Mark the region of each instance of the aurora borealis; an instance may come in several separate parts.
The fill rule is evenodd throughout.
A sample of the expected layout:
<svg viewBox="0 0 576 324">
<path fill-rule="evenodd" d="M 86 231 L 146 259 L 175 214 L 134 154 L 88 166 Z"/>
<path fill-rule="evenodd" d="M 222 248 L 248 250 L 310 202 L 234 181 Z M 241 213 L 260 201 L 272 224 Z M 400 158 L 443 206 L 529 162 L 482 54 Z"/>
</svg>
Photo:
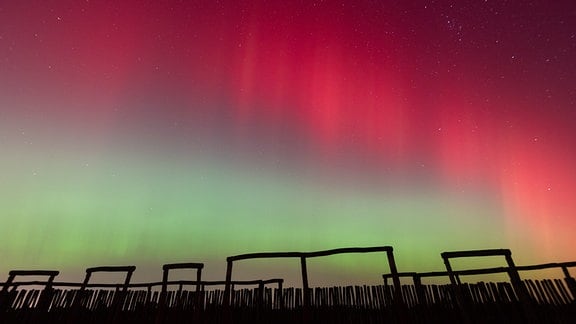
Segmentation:
<svg viewBox="0 0 576 324">
<path fill-rule="evenodd" d="M 571 1 L 221 1 L 3 1 L 0 9 L 0 275 L 14 268 L 55 268 L 72 277 L 86 267 L 105 264 L 135 264 L 151 278 L 159 278 L 161 264 L 186 261 L 205 262 L 208 275 L 220 278 L 227 255 L 260 251 L 315 250 L 348 246 L 393 245 L 400 271 L 442 270 L 440 251 L 488 248 L 511 248 L 518 264 L 574 260 L 576 219 L 576 5 Z M 350 261 L 338 266 L 360 276 L 370 271 Z M 325 273 L 342 271 L 326 267 Z"/>
</svg>

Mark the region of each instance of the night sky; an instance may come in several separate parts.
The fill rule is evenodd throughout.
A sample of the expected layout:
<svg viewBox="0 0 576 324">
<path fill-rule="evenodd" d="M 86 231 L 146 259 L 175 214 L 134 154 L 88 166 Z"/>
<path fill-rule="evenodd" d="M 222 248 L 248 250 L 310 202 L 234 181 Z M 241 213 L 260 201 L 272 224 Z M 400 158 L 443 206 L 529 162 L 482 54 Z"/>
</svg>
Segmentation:
<svg viewBox="0 0 576 324">
<path fill-rule="evenodd" d="M 68 276 L 81 275 L 84 267 L 107 264 L 135 264 L 148 277 L 159 280 L 161 264 L 173 262 L 205 262 L 208 278 L 222 279 L 226 256 L 247 252 L 315 250 L 349 246 L 393 245 L 400 271 L 442 270 L 440 251 L 510 247 L 518 264 L 576 260 L 576 5 L 575 1 L 226 1 L 1 1 L 0 10 L 0 275 L 13 268 L 56 268 Z M 328 276 L 378 277 L 385 269 L 363 265 L 347 257 L 317 269 Z"/>
</svg>

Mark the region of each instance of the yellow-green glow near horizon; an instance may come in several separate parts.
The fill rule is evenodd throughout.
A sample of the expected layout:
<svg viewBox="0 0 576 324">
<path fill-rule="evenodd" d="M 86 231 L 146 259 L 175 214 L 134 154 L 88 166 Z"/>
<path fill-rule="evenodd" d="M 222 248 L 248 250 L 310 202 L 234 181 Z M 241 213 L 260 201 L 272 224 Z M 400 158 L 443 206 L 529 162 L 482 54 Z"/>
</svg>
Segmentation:
<svg viewBox="0 0 576 324">
<path fill-rule="evenodd" d="M 235 166 L 224 161 L 206 160 L 192 156 L 169 160 L 155 161 L 153 156 L 141 156 L 134 160 L 116 153 L 113 158 L 107 157 L 84 156 L 81 163 L 69 163 L 74 158 L 62 156 L 52 159 L 49 167 L 42 167 L 33 172 L 22 172 L 18 187 L 3 187 L 1 191 L 4 219 L 0 234 L 3 239 L 11 244 L 3 253 L 4 264 L 14 267 L 73 267 L 112 263 L 159 264 L 181 260 L 220 259 L 222 264 L 214 263 L 212 267 L 221 267 L 226 256 L 254 251 L 313 250 L 345 246 L 394 245 L 399 264 L 412 268 L 439 268 L 439 252 L 452 248 L 500 247 L 509 244 L 503 230 L 490 233 L 493 228 L 504 228 L 498 217 L 499 206 L 478 193 L 446 196 L 427 190 L 416 192 L 399 186 L 368 191 L 340 184 L 339 188 L 326 179 L 313 181 L 304 177 L 274 173 L 269 170 Z M 337 260 L 339 267 L 355 269 L 365 276 L 376 274 L 373 269 L 356 269 L 353 257 L 344 257 Z M 472 236 L 464 227 L 473 227 L 477 236 Z M 375 260 L 374 264 L 381 268 L 381 261 Z"/>
</svg>

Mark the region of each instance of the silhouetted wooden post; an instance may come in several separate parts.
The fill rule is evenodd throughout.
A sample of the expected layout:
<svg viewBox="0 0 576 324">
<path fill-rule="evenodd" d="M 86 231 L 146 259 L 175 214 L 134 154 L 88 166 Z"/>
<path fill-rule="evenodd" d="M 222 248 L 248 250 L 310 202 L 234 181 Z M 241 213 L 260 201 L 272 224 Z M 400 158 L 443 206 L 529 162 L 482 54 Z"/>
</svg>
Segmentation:
<svg viewBox="0 0 576 324">
<path fill-rule="evenodd" d="M 394 294 L 395 304 L 402 304 L 402 295 L 400 279 L 396 265 L 393 253 L 393 249 L 392 247 L 388 247 L 386 251 L 387 259 L 389 264 L 391 275 L 392 275 L 393 283 L 395 290 Z"/>
<path fill-rule="evenodd" d="M 264 282 L 263 280 L 259 280 L 257 289 L 259 293 L 258 298 L 258 307 L 264 307 L 264 295 L 265 287 Z"/>
<path fill-rule="evenodd" d="M 283 281 L 281 278 L 278 282 L 278 289 L 277 287 L 279 294 L 278 292 L 278 297 L 279 299 L 277 304 L 278 304 L 280 309 L 284 308 L 283 307 L 283 300 L 284 302 L 283 293 Z"/>
<path fill-rule="evenodd" d="M 9 289 L 12 285 L 15 276 L 11 270 L 10 272 L 7 281 L 4 283 L 2 291 L 0 293 L 0 312 L 4 312 L 5 310 L 9 309 L 12 302 L 12 300 L 10 297 L 10 293 Z"/>
<path fill-rule="evenodd" d="M 566 267 L 565 265 L 561 267 L 565 277 L 565 281 L 575 301 L 576 301 L 576 280 L 571 276 L 567 266 Z"/>
<path fill-rule="evenodd" d="M 515 290 L 518 292 L 519 298 L 522 302 L 526 303 L 530 303 L 531 299 L 528 291 L 521 279 L 519 275 L 518 271 L 512 258 L 510 250 L 504 250 L 504 255 L 509 269 L 508 273 Z"/>
<path fill-rule="evenodd" d="M 227 262 L 226 279 L 225 284 L 224 297 L 224 306 L 230 306 L 231 304 L 231 294 L 232 292 L 231 281 L 233 264 L 233 260 L 229 258 L 228 257 Z"/>
<path fill-rule="evenodd" d="M 302 256 L 301 258 L 300 256 L 301 270 L 302 277 L 303 297 L 303 306 L 307 308 L 310 304 L 309 295 L 309 285 L 307 271 L 306 257 Z"/>
<path fill-rule="evenodd" d="M 426 301 L 426 297 L 424 287 L 422 284 L 421 276 L 417 273 L 413 273 L 413 281 L 417 295 L 417 300 L 418 304 L 423 305 L 427 303 Z"/>
</svg>

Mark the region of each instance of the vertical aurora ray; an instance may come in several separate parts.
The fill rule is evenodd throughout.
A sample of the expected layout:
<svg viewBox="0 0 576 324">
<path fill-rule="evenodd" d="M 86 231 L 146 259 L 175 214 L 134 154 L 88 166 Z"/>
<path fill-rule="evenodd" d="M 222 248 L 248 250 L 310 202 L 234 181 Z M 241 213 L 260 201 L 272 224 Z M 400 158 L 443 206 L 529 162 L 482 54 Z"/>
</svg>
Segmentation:
<svg viewBox="0 0 576 324">
<path fill-rule="evenodd" d="M 501 4 L 471 2 L 452 7 L 448 2 L 401 4 L 392 2 L 268 3 L 257 1 L 210 3 L 84 3 L 63 1 L 31 6 L 24 1 L 0 5 L 0 240 L 0 271 L 16 267 L 50 267 L 72 269 L 103 263 L 129 263 L 155 265 L 182 260 L 209 261 L 209 268 L 221 268 L 226 255 L 259 250 L 309 250 L 351 245 L 394 245 L 401 269 L 428 270 L 441 268 L 439 252 L 452 249 L 510 247 L 521 263 L 572 259 L 576 183 L 574 142 L 576 50 L 573 21 L 567 18 L 574 5 L 561 3 Z M 362 275 L 352 260 L 343 265 Z"/>
</svg>

